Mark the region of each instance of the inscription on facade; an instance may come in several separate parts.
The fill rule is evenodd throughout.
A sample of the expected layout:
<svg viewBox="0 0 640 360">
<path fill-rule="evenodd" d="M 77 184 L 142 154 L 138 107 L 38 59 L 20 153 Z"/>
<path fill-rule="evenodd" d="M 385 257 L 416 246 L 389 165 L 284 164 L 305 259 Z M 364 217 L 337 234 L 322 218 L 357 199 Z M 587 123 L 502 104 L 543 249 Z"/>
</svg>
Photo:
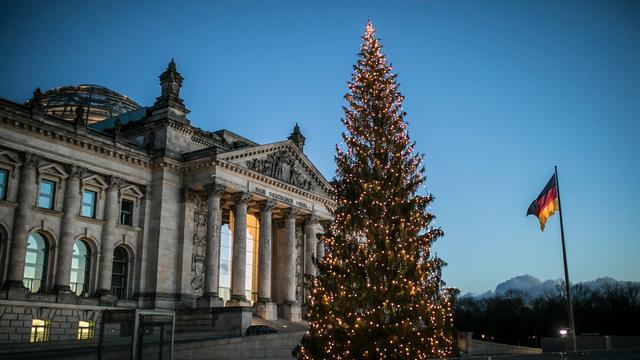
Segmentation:
<svg viewBox="0 0 640 360">
<path fill-rule="evenodd" d="M 308 204 L 304 202 L 282 194 L 278 193 L 256 186 L 253 187 L 253 192 L 265 197 L 268 197 L 284 203 L 294 205 L 300 208 L 308 210 L 313 210 L 313 205 Z"/>
</svg>

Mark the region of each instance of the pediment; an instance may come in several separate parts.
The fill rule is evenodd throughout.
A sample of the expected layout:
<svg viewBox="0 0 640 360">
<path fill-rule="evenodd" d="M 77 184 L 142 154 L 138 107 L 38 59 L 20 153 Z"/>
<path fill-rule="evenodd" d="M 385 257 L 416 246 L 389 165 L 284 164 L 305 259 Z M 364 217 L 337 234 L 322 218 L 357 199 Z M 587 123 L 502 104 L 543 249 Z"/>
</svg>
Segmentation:
<svg viewBox="0 0 640 360">
<path fill-rule="evenodd" d="M 138 200 L 145 196 L 144 195 L 144 194 L 137 186 L 133 185 L 128 185 L 120 189 L 122 195 L 128 195 L 137 199 Z"/>
<path fill-rule="evenodd" d="M 54 176 L 59 178 L 64 179 L 68 177 L 68 173 L 66 172 L 62 166 L 54 163 L 52 163 L 45 165 L 41 166 L 38 170 L 40 174 L 46 174 Z"/>
<path fill-rule="evenodd" d="M 218 155 L 218 160 L 226 161 L 230 163 L 280 181 L 309 192 L 325 197 L 329 197 L 331 186 L 318 170 L 300 150 L 288 140 L 280 142 L 236 150 Z"/>
<path fill-rule="evenodd" d="M 96 175 L 92 175 L 83 179 L 83 184 L 85 185 L 89 185 L 104 189 L 108 187 L 108 185 L 104 179 L 100 176 Z"/>
<path fill-rule="evenodd" d="M 14 168 L 19 166 L 22 165 L 22 161 L 21 163 L 16 155 L 16 154 L 10 152 L 5 150 L 1 151 L 0 152 L 0 163 L 8 164 L 9 165 Z"/>
</svg>

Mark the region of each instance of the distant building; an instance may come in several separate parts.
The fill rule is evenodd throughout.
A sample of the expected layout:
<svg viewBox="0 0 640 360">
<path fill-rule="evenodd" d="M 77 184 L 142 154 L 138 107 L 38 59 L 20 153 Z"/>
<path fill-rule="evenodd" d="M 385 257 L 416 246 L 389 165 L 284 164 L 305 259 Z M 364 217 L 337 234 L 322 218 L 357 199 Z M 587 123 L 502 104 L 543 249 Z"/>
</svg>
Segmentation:
<svg viewBox="0 0 640 360">
<path fill-rule="evenodd" d="M 208 131 L 192 126 L 179 93 L 183 80 L 173 60 L 160 78 L 161 94 L 149 108 L 104 87 L 89 85 L 66 87 L 40 92 L 39 88 L 25 105 L 0 99 L 0 281 L 0 343 L 92 338 L 105 309 L 169 309 L 177 311 L 225 306 L 251 307 L 260 318 L 275 319 L 278 315 L 292 321 L 300 320 L 305 274 L 315 275 L 312 256 L 323 256 L 323 245 L 317 240 L 331 216 L 330 185 L 303 153 L 305 139 L 297 126 L 287 140 L 262 145 L 226 130 Z"/>
</svg>

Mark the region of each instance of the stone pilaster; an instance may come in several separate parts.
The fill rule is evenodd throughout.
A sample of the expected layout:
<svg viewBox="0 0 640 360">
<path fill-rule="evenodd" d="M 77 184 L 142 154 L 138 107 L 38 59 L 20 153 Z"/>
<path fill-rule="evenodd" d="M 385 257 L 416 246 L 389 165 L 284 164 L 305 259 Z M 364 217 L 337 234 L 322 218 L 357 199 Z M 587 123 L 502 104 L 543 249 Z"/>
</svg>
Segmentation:
<svg viewBox="0 0 640 360">
<path fill-rule="evenodd" d="M 289 208 L 285 213 L 285 239 L 284 250 L 285 254 L 283 258 L 285 262 L 284 267 L 284 275 L 281 281 L 283 281 L 285 287 L 284 296 L 284 313 L 285 319 L 292 321 L 301 321 L 301 309 L 296 300 L 296 289 L 295 262 L 296 258 L 295 247 L 296 242 L 295 237 L 296 217 L 299 213 L 299 210 L 295 208 Z"/>
<path fill-rule="evenodd" d="M 258 293 L 259 301 L 256 307 L 256 315 L 267 320 L 275 320 L 277 317 L 277 308 L 271 297 L 271 275 L 272 263 L 271 259 L 272 245 L 272 218 L 273 210 L 277 203 L 274 201 L 264 201 L 261 205 L 259 241 L 258 280 Z"/>
<path fill-rule="evenodd" d="M 115 177 L 111 177 L 109 187 L 107 188 L 105 201 L 104 222 L 102 230 L 101 244 L 100 271 L 97 293 L 103 296 L 102 302 L 106 304 L 110 303 L 116 300 L 111 294 L 111 283 L 113 263 L 113 256 L 116 238 L 116 225 L 119 211 L 118 207 L 119 203 L 119 189 L 122 184 L 122 179 Z"/>
<path fill-rule="evenodd" d="M 41 160 L 41 157 L 32 153 L 26 153 L 24 163 L 20 170 L 20 179 L 18 193 L 18 202 L 14 217 L 14 225 L 12 231 L 12 238 L 7 279 L 5 287 L 17 290 L 16 295 L 21 295 L 17 293 L 25 293 L 25 289 L 23 283 L 23 279 L 28 236 L 32 220 L 32 206 L 34 206 L 37 194 L 37 169 Z"/>
<path fill-rule="evenodd" d="M 70 278 L 71 266 L 75 233 L 76 217 L 78 216 L 81 202 L 81 192 L 80 187 L 81 179 L 86 170 L 80 167 L 72 165 L 67 167 L 69 175 L 65 181 L 64 205 L 63 216 L 61 224 L 59 246 L 56 267 L 55 290 L 59 292 L 70 292 Z"/>
<path fill-rule="evenodd" d="M 235 195 L 233 239 L 233 251 L 231 281 L 231 299 L 228 303 L 229 306 L 251 306 L 245 295 L 246 257 L 247 215 L 247 210 L 248 202 L 251 198 L 251 193 L 240 192 Z"/>
<path fill-rule="evenodd" d="M 205 186 L 205 190 L 208 195 L 207 234 L 204 273 L 204 292 L 202 297 L 197 300 L 197 306 L 203 308 L 224 306 L 223 300 L 218 296 L 219 280 L 219 267 L 220 249 L 221 233 L 222 213 L 220 204 L 221 196 L 227 187 L 214 183 L 210 183 Z"/>
</svg>

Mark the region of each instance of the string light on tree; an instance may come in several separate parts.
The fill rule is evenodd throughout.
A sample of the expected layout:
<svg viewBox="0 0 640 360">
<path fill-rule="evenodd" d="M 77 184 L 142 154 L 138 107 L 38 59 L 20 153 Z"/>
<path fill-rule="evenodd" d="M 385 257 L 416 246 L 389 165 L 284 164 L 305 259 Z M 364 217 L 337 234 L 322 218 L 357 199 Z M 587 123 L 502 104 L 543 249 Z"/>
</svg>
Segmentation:
<svg viewBox="0 0 640 360">
<path fill-rule="evenodd" d="M 399 93 L 396 77 L 382 52 L 373 25 L 369 22 L 363 35 L 359 55 L 345 98 L 349 105 L 345 107 L 343 146 L 337 146 L 337 172 L 334 180 L 335 220 L 325 237 L 326 255 L 318 264 L 318 276 L 313 279 L 308 303 L 309 329 L 295 353 L 302 359 L 398 358 L 427 359 L 449 356 L 453 349 L 453 322 L 451 312 L 454 290 L 446 288 L 441 278 L 441 270 L 445 263 L 430 251 L 434 241 L 444 233 L 433 225 L 434 217 L 429 208 L 434 197 L 417 193 L 424 188 L 425 178 L 422 156 L 414 153 L 414 144 L 408 136 L 402 108 L 403 96 Z"/>
</svg>

